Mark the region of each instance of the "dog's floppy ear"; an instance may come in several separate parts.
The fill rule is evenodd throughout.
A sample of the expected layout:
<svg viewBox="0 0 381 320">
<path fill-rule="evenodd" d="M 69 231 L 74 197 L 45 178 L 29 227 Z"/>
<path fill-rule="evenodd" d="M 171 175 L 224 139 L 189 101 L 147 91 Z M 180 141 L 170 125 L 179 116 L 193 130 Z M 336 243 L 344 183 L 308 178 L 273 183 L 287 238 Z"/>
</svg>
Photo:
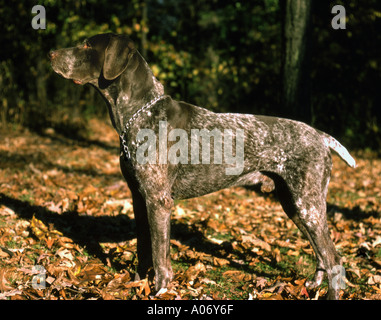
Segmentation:
<svg viewBox="0 0 381 320">
<path fill-rule="evenodd" d="M 112 35 L 110 38 L 109 43 L 105 51 L 105 55 L 103 69 L 103 75 L 106 80 L 112 80 L 116 78 L 126 69 L 128 62 L 132 55 L 136 50 L 133 41 L 126 36 L 122 35 Z"/>
</svg>

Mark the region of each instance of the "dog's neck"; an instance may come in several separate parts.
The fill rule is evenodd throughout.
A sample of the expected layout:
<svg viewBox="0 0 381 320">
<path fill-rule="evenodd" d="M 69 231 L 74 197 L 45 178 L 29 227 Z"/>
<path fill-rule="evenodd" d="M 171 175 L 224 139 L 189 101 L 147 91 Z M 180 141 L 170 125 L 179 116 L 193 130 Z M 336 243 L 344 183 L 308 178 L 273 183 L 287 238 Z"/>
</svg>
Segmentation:
<svg viewBox="0 0 381 320">
<path fill-rule="evenodd" d="M 103 74 L 99 79 L 90 82 L 101 94 L 105 100 L 108 107 L 112 123 L 119 135 L 123 132 L 125 124 L 128 122 L 132 115 L 145 105 L 154 99 L 164 94 L 164 87 L 154 76 L 148 65 L 137 50 L 130 59 L 131 60 L 127 66 L 126 71 L 121 74 L 117 79 L 109 81 L 103 78 Z M 140 83 L 140 87 L 133 84 L 137 82 Z"/>
</svg>

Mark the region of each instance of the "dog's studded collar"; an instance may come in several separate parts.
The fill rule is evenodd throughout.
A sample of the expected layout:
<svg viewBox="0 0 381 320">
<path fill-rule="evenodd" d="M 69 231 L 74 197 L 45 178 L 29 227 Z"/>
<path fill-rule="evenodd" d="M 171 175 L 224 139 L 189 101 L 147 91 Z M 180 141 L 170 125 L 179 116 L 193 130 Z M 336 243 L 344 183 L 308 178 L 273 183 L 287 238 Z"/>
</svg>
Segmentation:
<svg viewBox="0 0 381 320">
<path fill-rule="evenodd" d="M 122 133 L 120 134 L 120 138 L 122 143 L 123 149 L 121 156 L 124 154 L 124 155 L 126 159 L 130 159 L 131 155 L 125 137 L 130 127 L 130 126 L 133 122 L 139 115 L 141 112 L 146 111 L 154 105 L 160 100 L 164 98 L 166 96 L 164 95 L 160 95 L 149 102 L 139 109 L 139 110 L 135 112 L 127 122 Z"/>
</svg>

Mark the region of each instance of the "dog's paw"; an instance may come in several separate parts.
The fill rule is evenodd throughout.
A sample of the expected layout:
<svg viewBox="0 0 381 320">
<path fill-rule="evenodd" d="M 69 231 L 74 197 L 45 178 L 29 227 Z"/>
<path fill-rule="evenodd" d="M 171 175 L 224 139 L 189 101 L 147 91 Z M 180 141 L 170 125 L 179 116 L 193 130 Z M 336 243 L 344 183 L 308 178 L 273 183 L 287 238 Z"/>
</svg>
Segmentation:
<svg viewBox="0 0 381 320">
<path fill-rule="evenodd" d="M 166 288 L 171 281 L 173 277 L 173 272 L 171 268 L 167 269 L 163 268 L 160 268 L 158 272 L 155 273 L 155 290 L 158 291 L 161 289 Z"/>
<path fill-rule="evenodd" d="M 309 281 L 306 281 L 305 285 L 307 289 L 313 289 L 319 286 L 322 282 L 324 278 L 324 275 L 325 271 L 321 270 L 317 270 L 315 273 L 313 280 Z"/>
</svg>

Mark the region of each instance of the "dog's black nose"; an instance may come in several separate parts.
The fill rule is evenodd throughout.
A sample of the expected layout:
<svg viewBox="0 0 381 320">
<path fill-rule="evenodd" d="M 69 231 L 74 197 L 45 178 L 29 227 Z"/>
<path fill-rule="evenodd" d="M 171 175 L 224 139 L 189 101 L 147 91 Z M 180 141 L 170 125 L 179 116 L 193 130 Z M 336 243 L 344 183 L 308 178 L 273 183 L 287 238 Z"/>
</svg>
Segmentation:
<svg viewBox="0 0 381 320">
<path fill-rule="evenodd" d="M 52 60 L 59 54 L 55 51 L 50 51 L 48 54 L 49 59 Z"/>
</svg>

